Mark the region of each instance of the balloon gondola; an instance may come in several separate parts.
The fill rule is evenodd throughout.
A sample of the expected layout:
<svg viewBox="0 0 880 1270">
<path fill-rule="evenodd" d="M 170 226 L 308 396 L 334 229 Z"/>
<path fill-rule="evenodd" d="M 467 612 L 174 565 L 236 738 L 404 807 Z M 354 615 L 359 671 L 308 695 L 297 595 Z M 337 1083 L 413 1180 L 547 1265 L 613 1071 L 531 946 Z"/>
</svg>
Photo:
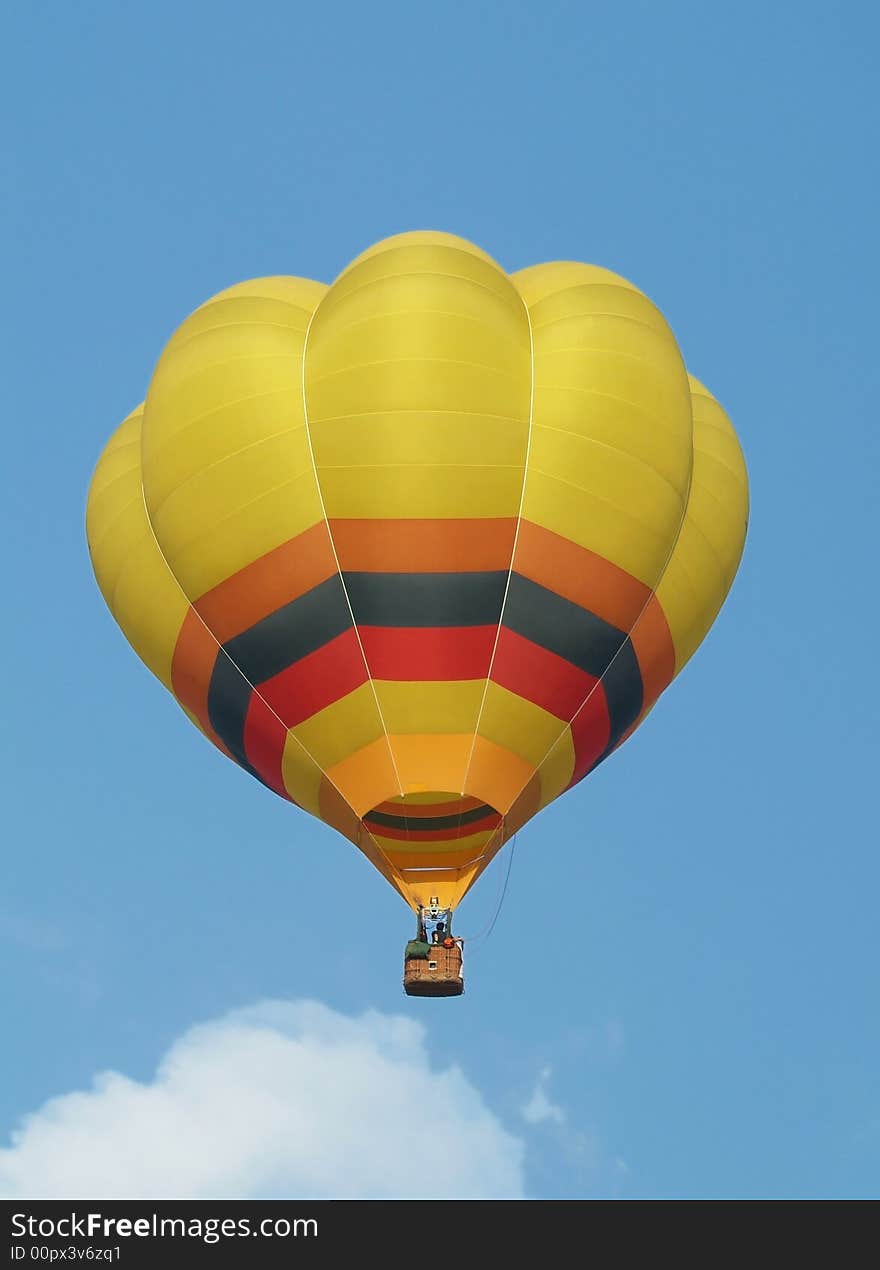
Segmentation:
<svg viewBox="0 0 880 1270">
<path fill-rule="evenodd" d="M 111 612 L 135 650 L 213 745 L 277 794 L 327 823 L 355 844 L 416 912 L 418 944 L 443 912 L 448 940 L 453 910 L 504 844 L 543 807 L 580 781 L 630 736 L 703 640 L 732 584 L 742 551 L 748 512 L 747 474 L 736 435 L 721 406 L 687 371 L 673 333 L 656 306 L 630 282 L 598 266 L 556 261 L 508 275 L 484 251 L 453 235 L 421 231 L 387 239 L 360 255 L 330 286 L 295 276 L 243 282 L 213 297 L 179 326 L 158 361 L 145 400 L 112 436 L 97 465 L 88 499 L 87 534 L 96 577 Z"/>
</svg>

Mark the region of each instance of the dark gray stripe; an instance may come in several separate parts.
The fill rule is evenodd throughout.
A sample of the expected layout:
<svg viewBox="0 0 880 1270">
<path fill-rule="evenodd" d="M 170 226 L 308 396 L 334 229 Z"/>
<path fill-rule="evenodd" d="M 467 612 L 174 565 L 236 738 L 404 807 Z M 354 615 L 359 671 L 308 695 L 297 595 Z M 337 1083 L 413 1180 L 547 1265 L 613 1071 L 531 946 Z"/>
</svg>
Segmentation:
<svg viewBox="0 0 880 1270">
<path fill-rule="evenodd" d="M 214 730 L 241 766 L 264 784 L 263 780 L 248 760 L 244 747 L 244 727 L 252 692 L 251 686 L 225 652 L 220 648 L 214 667 L 209 687 L 207 703 L 209 720 Z"/>
<path fill-rule="evenodd" d="M 504 625 L 539 646 L 554 653 L 597 678 L 601 677 L 626 637 L 624 633 L 578 605 L 515 573 L 512 577 L 504 614 Z"/>
<path fill-rule="evenodd" d="M 359 625 L 382 627 L 464 627 L 498 624 L 507 578 L 506 570 L 471 573 L 345 573 L 345 582 L 352 610 Z"/>
<path fill-rule="evenodd" d="M 635 722 L 641 712 L 643 704 L 643 686 L 637 658 L 631 640 L 627 637 L 617 654 L 608 666 L 602 679 L 602 685 L 606 696 L 610 720 L 610 733 L 608 743 L 597 763 L 602 761 L 612 751 L 628 728 Z"/>
<path fill-rule="evenodd" d="M 273 677 L 303 657 L 323 646 L 352 626 L 351 618 L 340 577 L 336 574 L 259 622 L 248 630 L 227 642 L 225 650 L 247 679 L 255 686 Z"/>
<path fill-rule="evenodd" d="M 643 701 L 643 684 L 635 651 L 627 634 L 574 603 L 519 575 L 513 573 L 504 614 L 504 625 L 536 644 L 560 656 L 601 681 L 607 702 L 610 725 L 609 742 L 596 764 L 607 756 L 641 712 Z"/>
<path fill-rule="evenodd" d="M 365 823 L 378 825 L 398 829 L 407 829 L 412 832 L 449 829 L 455 829 L 462 825 L 474 823 L 497 813 L 487 804 L 463 813 L 432 817 L 409 817 L 378 812 L 370 812 L 364 818 Z"/>
</svg>

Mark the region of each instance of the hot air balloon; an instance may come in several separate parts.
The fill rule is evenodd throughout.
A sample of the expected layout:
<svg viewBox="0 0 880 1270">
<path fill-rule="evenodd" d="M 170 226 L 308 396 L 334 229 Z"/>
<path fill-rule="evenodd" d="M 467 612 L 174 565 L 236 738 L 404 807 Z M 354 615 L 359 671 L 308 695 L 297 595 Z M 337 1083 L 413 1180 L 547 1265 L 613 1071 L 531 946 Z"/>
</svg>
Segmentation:
<svg viewBox="0 0 880 1270">
<path fill-rule="evenodd" d="M 264 785 L 349 838 L 417 913 L 419 939 L 408 950 L 406 990 L 431 996 L 461 992 L 460 943 L 451 937 L 451 913 L 503 845 L 542 808 L 578 783 L 631 735 L 704 638 L 732 585 L 744 543 L 748 511 L 747 474 L 737 437 L 721 406 L 687 371 L 671 329 L 655 305 L 631 283 L 603 268 L 569 261 L 540 264 L 509 275 L 480 248 L 447 233 L 417 232 L 392 237 L 363 252 L 330 286 L 297 277 L 263 277 L 220 292 L 183 321 L 160 357 L 144 401 L 113 434 L 97 465 L 88 498 L 87 533 L 96 578 L 113 616 L 134 649 L 210 742 Z M 427 944 L 428 920 L 445 923 L 438 945 Z"/>
</svg>

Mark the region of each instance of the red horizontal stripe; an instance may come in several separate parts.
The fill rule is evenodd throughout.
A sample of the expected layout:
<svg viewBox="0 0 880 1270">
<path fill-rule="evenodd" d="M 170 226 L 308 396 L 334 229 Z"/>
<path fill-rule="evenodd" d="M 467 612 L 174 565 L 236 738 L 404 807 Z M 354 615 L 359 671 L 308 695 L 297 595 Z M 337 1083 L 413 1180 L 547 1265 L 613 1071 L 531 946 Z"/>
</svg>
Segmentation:
<svg viewBox="0 0 880 1270">
<path fill-rule="evenodd" d="M 256 692 L 251 697 L 245 721 L 243 739 L 246 757 L 254 769 L 269 787 L 286 799 L 293 801 L 285 788 L 282 776 L 282 758 L 288 730 Z"/>
<path fill-rule="evenodd" d="M 400 628 L 360 626 L 359 631 L 372 677 L 380 680 L 417 681 L 470 680 L 485 678 L 488 672 L 496 630 L 496 625 L 472 627 L 438 627 Z"/>
<path fill-rule="evenodd" d="M 595 689 L 571 722 L 571 730 L 575 753 L 575 767 L 569 787 L 582 779 L 593 767 L 606 748 L 610 735 L 610 721 L 607 701 L 604 690 L 601 685 Z"/>
<path fill-rule="evenodd" d="M 350 628 L 320 648 L 309 654 L 259 686 L 259 692 L 290 729 L 345 696 L 368 680 L 355 629 Z"/>
<path fill-rule="evenodd" d="M 393 828 L 388 826 L 371 824 L 368 816 L 364 817 L 364 823 L 372 835 L 397 841 L 426 842 L 455 841 L 483 831 L 494 829 L 501 823 L 501 817 L 497 812 L 479 821 L 464 825 L 459 829 L 447 829 L 428 831 L 420 831 L 410 826 L 409 831 L 403 828 Z"/>
<path fill-rule="evenodd" d="M 597 682 L 595 678 L 566 660 L 505 627 L 501 627 L 492 673 L 492 680 L 564 721 L 569 721 Z"/>
<path fill-rule="evenodd" d="M 462 798 L 455 796 L 445 803 L 427 804 L 396 801 L 387 801 L 374 808 L 373 812 L 402 817 L 412 820 L 421 817 L 428 817 L 459 814 L 476 809 L 482 804 L 482 800 L 469 796 Z"/>
</svg>

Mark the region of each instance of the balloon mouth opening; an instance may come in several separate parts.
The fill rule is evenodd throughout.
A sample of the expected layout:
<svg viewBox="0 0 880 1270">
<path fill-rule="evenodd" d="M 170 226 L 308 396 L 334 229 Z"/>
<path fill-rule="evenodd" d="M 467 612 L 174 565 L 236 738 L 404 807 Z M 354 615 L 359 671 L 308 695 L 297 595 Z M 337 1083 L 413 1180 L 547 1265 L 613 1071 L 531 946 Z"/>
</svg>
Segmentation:
<svg viewBox="0 0 880 1270">
<path fill-rule="evenodd" d="M 435 845 L 442 842 L 456 843 L 477 834 L 492 835 L 501 829 L 503 817 L 498 810 L 477 798 L 447 791 L 419 791 L 383 801 L 363 816 L 363 823 L 372 836 L 411 844 L 422 842 Z"/>
</svg>

